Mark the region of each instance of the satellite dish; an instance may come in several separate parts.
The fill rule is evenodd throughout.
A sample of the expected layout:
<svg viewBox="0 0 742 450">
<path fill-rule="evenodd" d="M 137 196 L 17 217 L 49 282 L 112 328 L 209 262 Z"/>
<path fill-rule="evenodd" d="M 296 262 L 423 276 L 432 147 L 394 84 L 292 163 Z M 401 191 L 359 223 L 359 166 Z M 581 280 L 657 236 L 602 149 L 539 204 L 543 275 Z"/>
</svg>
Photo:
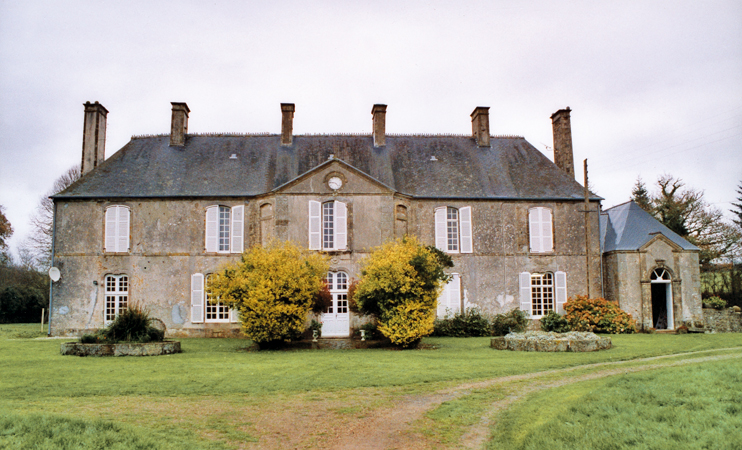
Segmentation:
<svg viewBox="0 0 742 450">
<path fill-rule="evenodd" d="M 48 272 L 50 279 L 54 282 L 58 281 L 60 279 L 61 275 L 60 270 L 56 267 L 51 267 Z"/>
</svg>

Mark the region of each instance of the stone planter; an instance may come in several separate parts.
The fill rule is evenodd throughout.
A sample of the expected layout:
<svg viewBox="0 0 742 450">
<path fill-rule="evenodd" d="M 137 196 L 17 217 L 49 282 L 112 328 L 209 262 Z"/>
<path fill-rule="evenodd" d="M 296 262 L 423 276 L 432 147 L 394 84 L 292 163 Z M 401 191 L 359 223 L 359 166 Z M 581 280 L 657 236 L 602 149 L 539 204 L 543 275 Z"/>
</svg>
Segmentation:
<svg viewBox="0 0 742 450">
<path fill-rule="evenodd" d="M 500 350 L 525 351 L 550 352 L 584 352 L 610 349 L 612 345 L 610 338 L 599 336 L 593 333 L 581 332 L 558 333 L 536 332 L 527 332 L 523 333 L 510 333 L 503 337 L 495 337 L 491 339 L 491 347 Z"/>
<path fill-rule="evenodd" d="M 137 343 L 99 344 L 84 344 L 77 342 L 61 343 L 61 355 L 88 356 L 153 356 L 177 353 L 181 353 L 181 346 L 179 341 L 167 341 L 163 342 Z"/>
</svg>

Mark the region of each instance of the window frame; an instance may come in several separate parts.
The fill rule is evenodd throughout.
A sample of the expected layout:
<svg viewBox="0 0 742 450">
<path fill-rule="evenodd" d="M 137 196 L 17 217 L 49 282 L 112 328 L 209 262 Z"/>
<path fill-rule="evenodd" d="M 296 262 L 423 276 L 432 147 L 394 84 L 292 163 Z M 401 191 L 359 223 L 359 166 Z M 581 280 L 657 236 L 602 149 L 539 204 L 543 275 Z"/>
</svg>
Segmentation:
<svg viewBox="0 0 742 450">
<path fill-rule="evenodd" d="M 469 253 L 473 253 L 473 239 L 472 210 L 471 206 L 466 206 L 457 208 L 450 206 L 440 206 L 435 208 L 435 225 L 434 229 L 435 235 L 435 244 L 437 248 L 446 253 L 455 254 L 459 253 L 464 254 Z M 451 211 L 456 211 L 456 219 L 451 218 Z M 452 237 L 452 229 L 455 225 L 455 233 L 457 235 Z"/>
<path fill-rule="evenodd" d="M 240 253 L 244 252 L 244 205 L 229 206 L 222 204 L 217 204 L 206 207 L 205 211 L 205 252 L 210 253 L 229 254 Z"/>
<path fill-rule="evenodd" d="M 207 278 L 214 274 L 209 273 L 205 275 L 201 273 L 195 273 L 191 275 L 191 311 L 190 320 L 192 324 L 203 323 L 234 323 L 239 322 L 239 314 L 237 310 L 226 308 L 229 312 L 228 319 L 212 320 L 214 319 L 207 320 L 207 306 L 209 303 L 207 284 Z"/>
<path fill-rule="evenodd" d="M 567 281 L 566 272 L 560 271 L 549 271 L 541 273 L 520 272 L 519 277 L 520 305 L 520 309 L 526 313 L 531 319 L 539 319 L 549 312 L 548 311 L 553 310 L 560 314 L 564 314 L 564 305 L 567 300 Z M 545 276 L 547 274 L 551 274 L 552 278 L 551 291 L 553 309 L 547 309 L 543 308 L 543 297 L 541 298 L 542 302 L 541 315 L 534 314 L 534 293 L 533 276 Z"/>
<path fill-rule="evenodd" d="M 322 202 L 315 200 L 308 201 L 308 239 L 309 243 L 308 247 L 310 250 L 331 251 L 344 251 L 348 250 L 348 206 L 346 202 L 335 200 L 331 200 Z M 328 217 L 327 211 L 331 210 L 332 217 Z"/>
<path fill-rule="evenodd" d="M 127 308 L 130 302 L 130 286 L 128 274 L 111 275 L 104 276 L 104 324 L 108 325 L 120 314 L 122 310 Z M 113 289 L 108 288 L 113 285 Z M 108 313 L 112 310 L 112 314 Z"/>
</svg>

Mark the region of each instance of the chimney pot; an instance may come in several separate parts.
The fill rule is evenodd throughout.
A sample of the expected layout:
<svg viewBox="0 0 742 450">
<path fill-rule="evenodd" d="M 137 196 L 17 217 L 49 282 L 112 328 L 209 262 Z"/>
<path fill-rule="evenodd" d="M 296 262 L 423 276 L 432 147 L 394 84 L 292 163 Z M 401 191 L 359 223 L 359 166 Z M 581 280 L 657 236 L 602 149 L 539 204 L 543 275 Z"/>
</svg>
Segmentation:
<svg viewBox="0 0 742 450">
<path fill-rule="evenodd" d="M 288 146 L 292 145 L 293 137 L 293 120 L 295 109 L 295 104 L 291 103 L 281 103 L 282 118 L 281 141 L 281 146 Z"/>
<path fill-rule="evenodd" d="M 551 116 L 553 128 L 554 162 L 563 171 L 574 177 L 575 173 L 574 166 L 570 115 L 571 109 L 567 107 L 556 112 Z"/>
<path fill-rule="evenodd" d="M 385 146 L 385 118 L 387 105 L 381 104 L 374 104 L 372 110 L 373 122 L 372 126 L 373 132 L 372 131 L 373 137 L 374 147 L 380 147 Z"/>
<path fill-rule="evenodd" d="M 186 135 L 188 131 L 188 120 L 190 111 L 186 103 L 180 102 L 171 102 L 172 108 L 171 125 L 170 142 L 170 146 L 185 146 Z"/>
<path fill-rule="evenodd" d="M 472 122 L 472 134 L 476 141 L 478 147 L 490 147 L 489 111 L 490 107 L 479 106 L 475 108 L 471 114 Z"/>
<path fill-rule="evenodd" d="M 107 116 L 108 112 L 106 108 L 96 101 L 95 103 L 86 102 L 84 105 L 84 126 L 82 150 L 81 173 L 83 175 L 92 170 L 105 159 L 105 145 Z"/>
</svg>

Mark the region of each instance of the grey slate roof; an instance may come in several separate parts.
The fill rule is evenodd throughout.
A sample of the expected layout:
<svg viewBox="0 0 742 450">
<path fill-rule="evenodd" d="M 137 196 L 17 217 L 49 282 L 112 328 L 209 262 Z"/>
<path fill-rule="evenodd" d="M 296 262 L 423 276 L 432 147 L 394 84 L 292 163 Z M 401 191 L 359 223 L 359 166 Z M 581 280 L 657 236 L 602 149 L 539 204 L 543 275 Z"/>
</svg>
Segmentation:
<svg viewBox="0 0 742 450">
<path fill-rule="evenodd" d="M 294 135 L 292 146 L 280 146 L 280 135 L 188 135 L 185 147 L 169 147 L 169 136 L 135 137 L 121 149 L 70 187 L 53 198 L 59 199 L 92 198 L 212 197 L 249 197 L 269 192 L 324 163 L 332 155 L 400 193 L 416 197 L 491 199 L 580 199 L 583 195 L 583 187 L 521 137 L 492 137 L 490 148 L 479 148 L 470 136 L 386 136 L 386 146 L 374 149 L 371 135 Z"/>
<path fill-rule="evenodd" d="M 637 250 L 653 238 L 658 232 L 685 250 L 699 250 L 698 248 L 668 228 L 634 202 L 630 201 L 603 211 L 600 218 L 601 246 L 604 252 L 623 250 Z"/>
</svg>

